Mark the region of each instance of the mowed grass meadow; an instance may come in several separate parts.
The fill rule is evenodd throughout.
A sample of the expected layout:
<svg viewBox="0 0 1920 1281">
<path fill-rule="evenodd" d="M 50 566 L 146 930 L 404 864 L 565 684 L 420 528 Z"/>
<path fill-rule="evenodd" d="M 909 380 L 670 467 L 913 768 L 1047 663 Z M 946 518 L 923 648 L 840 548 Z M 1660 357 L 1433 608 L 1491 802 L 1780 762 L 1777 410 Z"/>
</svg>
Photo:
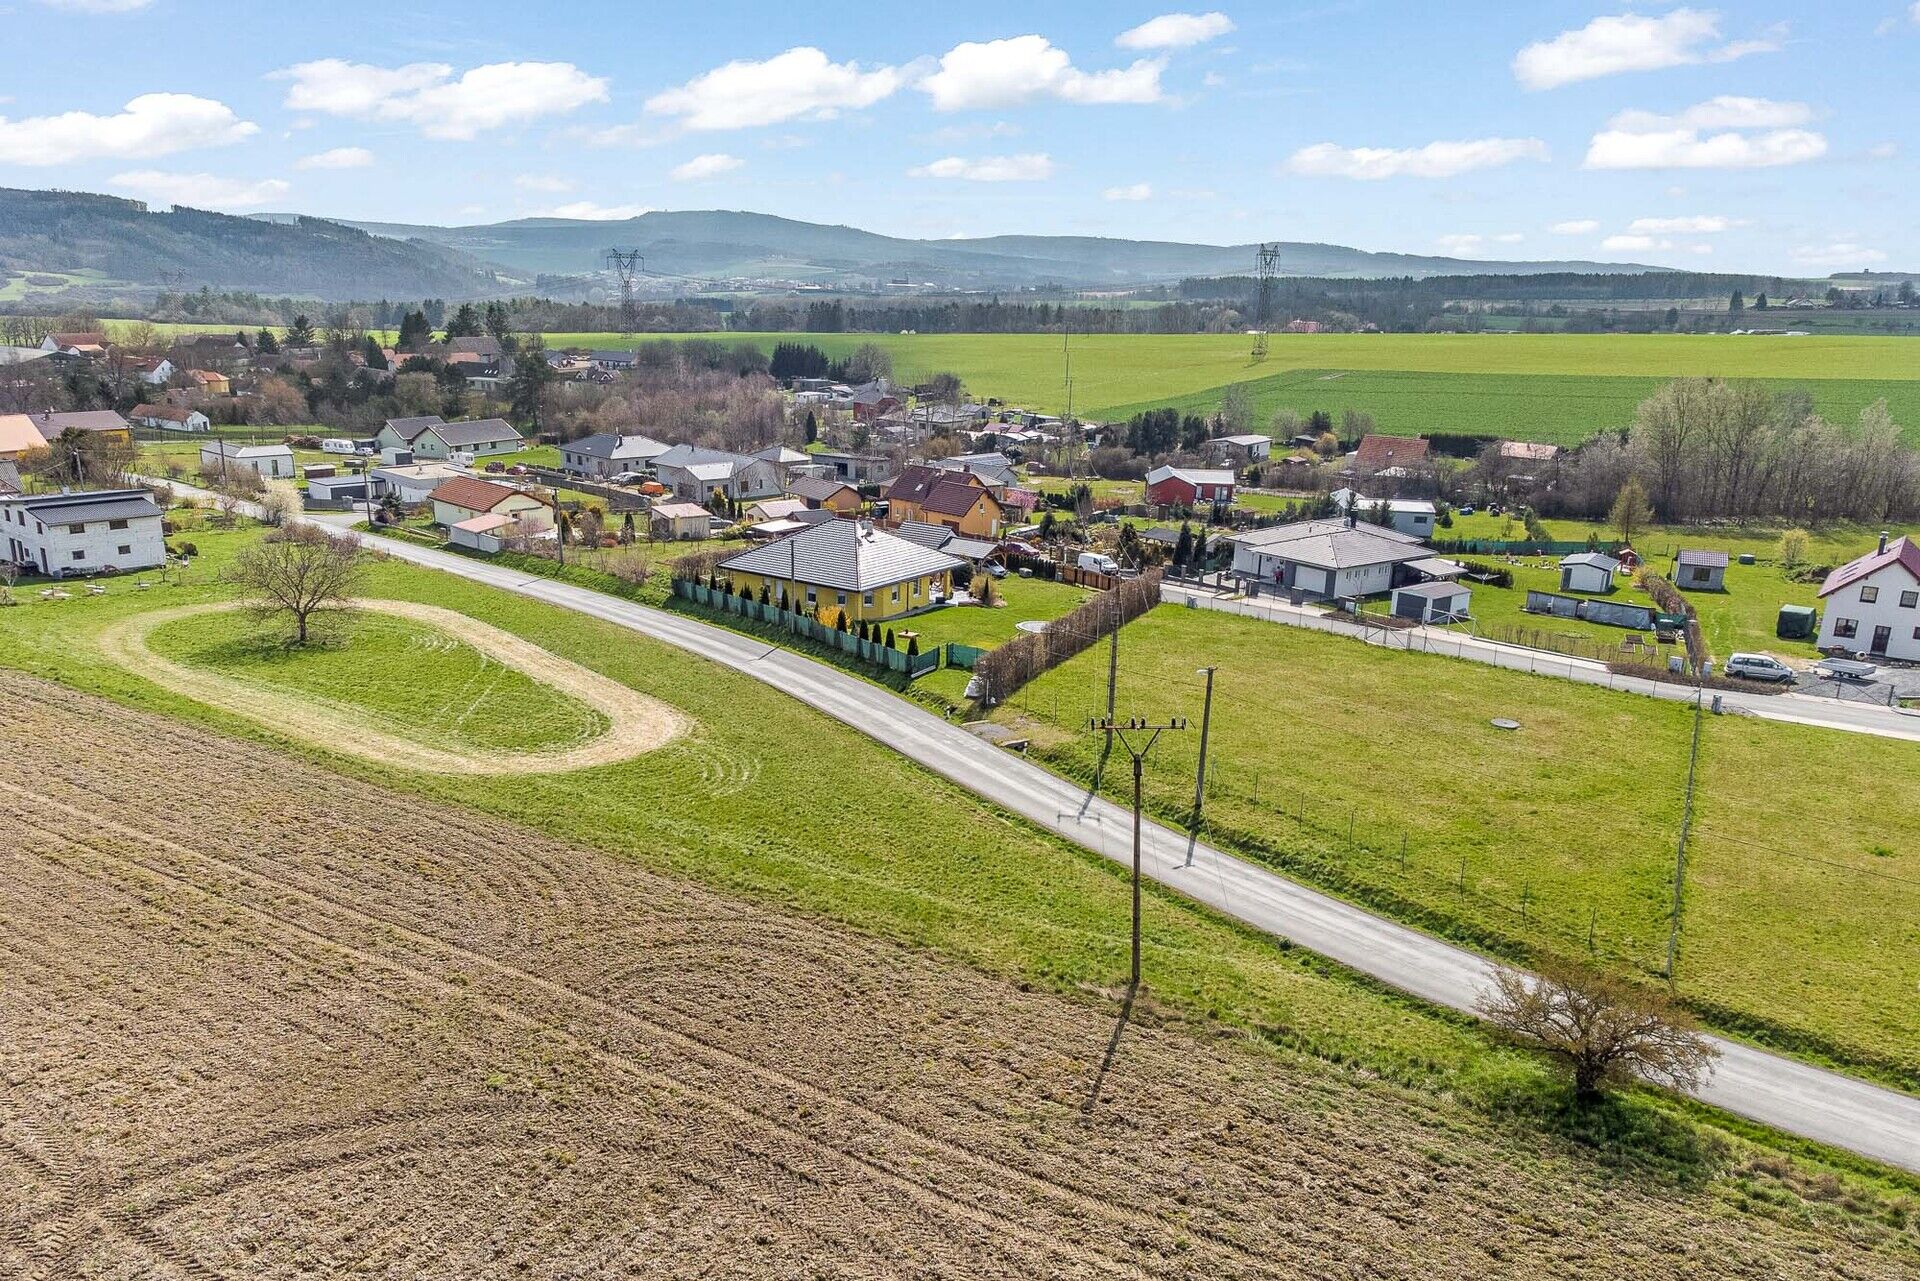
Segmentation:
<svg viewBox="0 0 1920 1281">
<path fill-rule="evenodd" d="M 1391 914 L 1518 959 L 1543 952 L 1599 962 L 1652 983 L 1663 968 L 1692 716 L 1690 707 L 1434 656 L 1383 651 L 1346 638 L 1168 604 L 1123 629 L 1117 706 L 1122 716 L 1191 717 L 1192 729 L 1163 737 L 1148 762 L 1150 800 L 1161 817 L 1180 823 L 1191 814 L 1204 666 L 1217 666 L 1205 824 L 1210 838 Z M 1676 990 L 1717 1025 L 1759 1040 L 1859 1064 L 1914 1087 L 1920 1074 L 1920 745 L 1732 716 L 1705 719 Z M 1091 778 L 1101 741 L 1082 727 L 1105 706 L 1106 646 L 1097 646 L 1023 689 L 993 716 L 1032 735 L 1035 753 L 1072 776 Z M 1128 773 L 1119 759 L 1106 768 L 1106 790 L 1119 800 Z M 1520 721 L 1517 732 L 1492 727 L 1494 717 Z"/>
</svg>

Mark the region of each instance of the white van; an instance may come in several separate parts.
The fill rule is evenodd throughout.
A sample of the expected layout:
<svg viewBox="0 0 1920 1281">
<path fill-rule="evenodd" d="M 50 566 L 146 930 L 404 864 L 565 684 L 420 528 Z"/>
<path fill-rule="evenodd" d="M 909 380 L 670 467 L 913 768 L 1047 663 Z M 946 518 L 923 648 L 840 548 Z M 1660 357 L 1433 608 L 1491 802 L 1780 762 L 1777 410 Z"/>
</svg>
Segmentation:
<svg viewBox="0 0 1920 1281">
<path fill-rule="evenodd" d="M 1081 552 L 1077 559 L 1078 569 L 1109 575 L 1117 575 L 1120 567 L 1113 558 L 1103 553 L 1095 552 Z"/>
<path fill-rule="evenodd" d="M 448 456 L 448 462 L 455 467 L 471 468 L 475 462 L 475 454 L 470 451 L 451 451 Z"/>
<path fill-rule="evenodd" d="M 321 441 L 321 451 L 329 454 L 346 455 L 352 456 L 357 451 L 353 440 L 342 438 L 328 438 Z"/>
</svg>

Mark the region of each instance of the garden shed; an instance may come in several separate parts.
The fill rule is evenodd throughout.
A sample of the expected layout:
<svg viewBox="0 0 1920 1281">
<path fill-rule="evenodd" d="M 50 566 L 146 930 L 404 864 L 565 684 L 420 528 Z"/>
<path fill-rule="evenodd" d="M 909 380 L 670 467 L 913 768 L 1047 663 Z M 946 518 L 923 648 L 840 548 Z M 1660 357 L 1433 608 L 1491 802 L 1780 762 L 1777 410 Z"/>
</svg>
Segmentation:
<svg viewBox="0 0 1920 1281">
<path fill-rule="evenodd" d="M 1436 581 L 1401 586 L 1392 590 L 1391 611 L 1394 616 L 1424 623 L 1450 623 L 1463 620 L 1469 615 L 1471 597 L 1469 588 L 1454 582 Z"/>
</svg>

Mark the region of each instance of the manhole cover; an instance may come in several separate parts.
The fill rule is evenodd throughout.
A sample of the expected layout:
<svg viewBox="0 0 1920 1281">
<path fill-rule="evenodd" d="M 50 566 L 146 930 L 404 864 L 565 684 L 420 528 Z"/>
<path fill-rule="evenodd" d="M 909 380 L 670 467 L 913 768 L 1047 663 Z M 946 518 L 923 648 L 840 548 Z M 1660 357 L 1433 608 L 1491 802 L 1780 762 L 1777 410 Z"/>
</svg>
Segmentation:
<svg viewBox="0 0 1920 1281">
<path fill-rule="evenodd" d="M 1509 731 L 1520 729 L 1520 723 L 1514 720 L 1506 718 L 1493 718 L 1490 723 L 1494 728 Z"/>
</svg>

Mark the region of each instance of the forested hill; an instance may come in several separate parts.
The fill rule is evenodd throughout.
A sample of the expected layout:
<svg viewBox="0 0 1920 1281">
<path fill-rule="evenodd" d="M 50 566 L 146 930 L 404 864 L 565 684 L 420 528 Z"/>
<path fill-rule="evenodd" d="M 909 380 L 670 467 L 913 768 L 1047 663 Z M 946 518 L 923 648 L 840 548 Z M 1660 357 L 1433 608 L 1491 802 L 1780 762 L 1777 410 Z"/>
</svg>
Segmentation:
<svg viewBox="0 0 1920 1281">
<path fill-rule="evenodd" d="M 303 217 L 286 222 L 272 222 L 178 207 L 166 213 L 151 212 L 143 202 L 102 195 L 0 188 L 0 265 L 16 272 L 97 272 L 112 284 L 233 288 L 331 300 L 420 296 L 463 298 L 512 293 L 519 282 L 458 251 L 422 240 L 389 239 L 335 222 Z"/>
</svg>

